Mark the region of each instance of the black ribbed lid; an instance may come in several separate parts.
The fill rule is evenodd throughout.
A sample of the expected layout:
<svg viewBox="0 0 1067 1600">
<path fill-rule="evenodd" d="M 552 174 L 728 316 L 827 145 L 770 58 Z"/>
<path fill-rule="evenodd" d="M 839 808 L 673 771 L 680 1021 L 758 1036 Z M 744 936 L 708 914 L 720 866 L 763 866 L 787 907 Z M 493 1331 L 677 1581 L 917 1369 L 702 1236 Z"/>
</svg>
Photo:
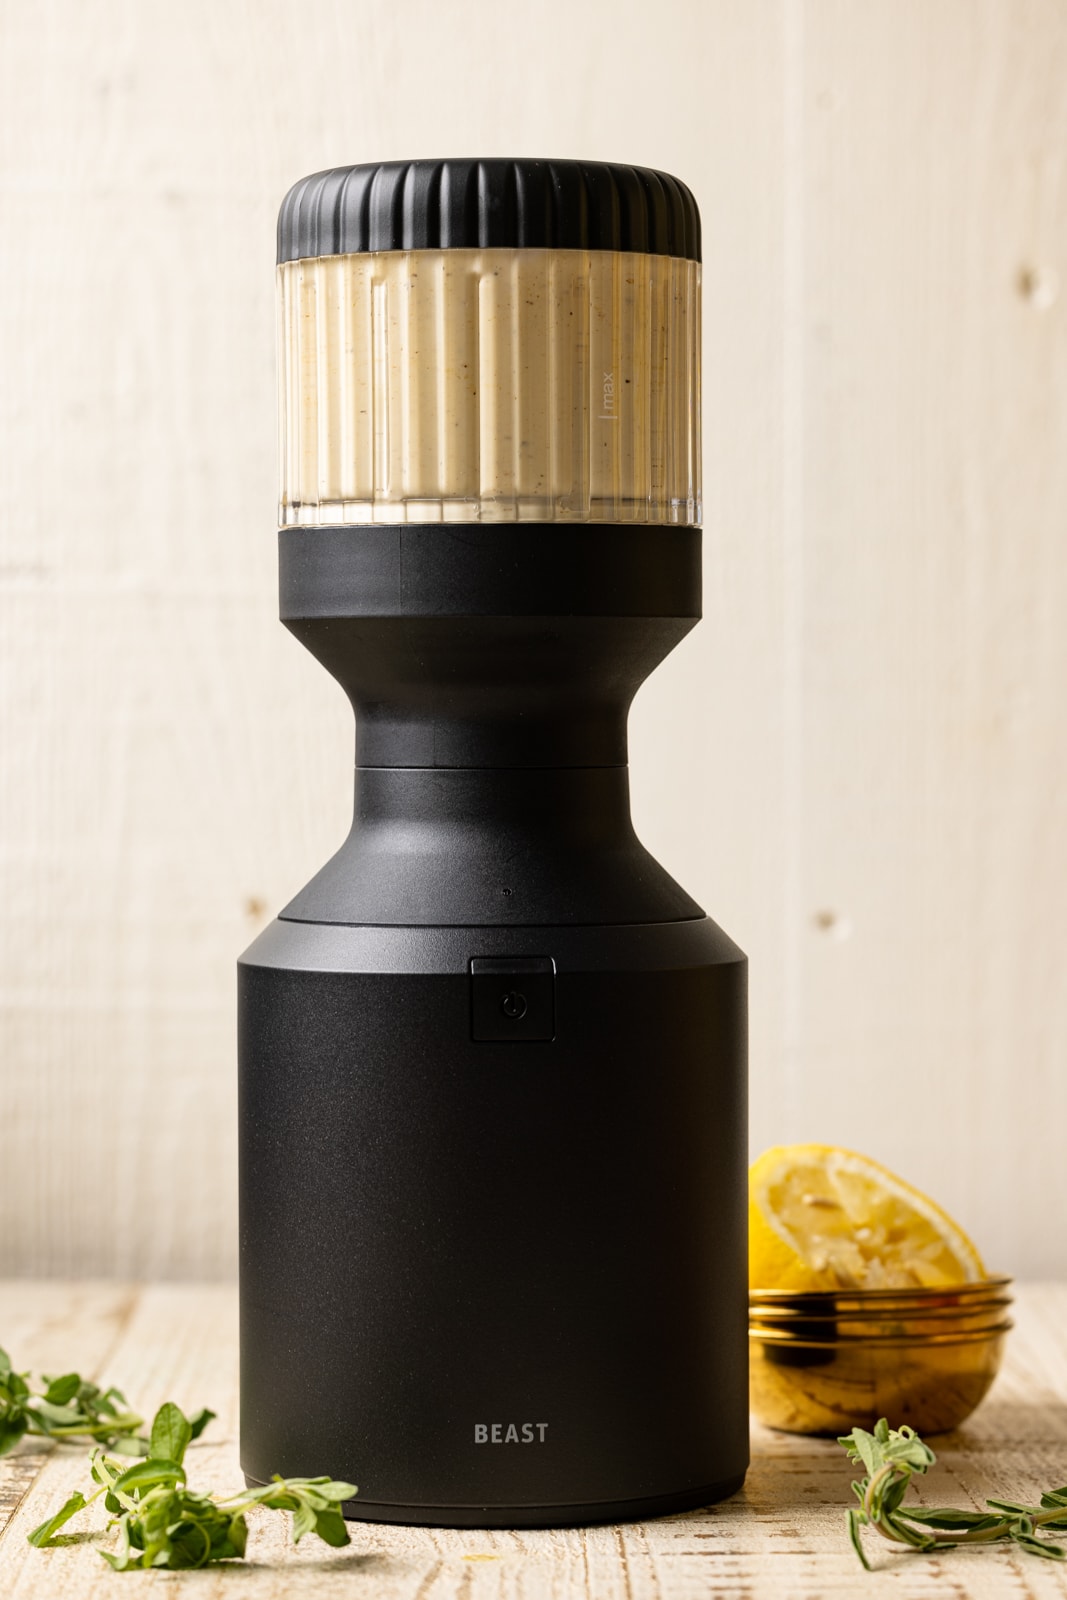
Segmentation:
<svg viewBox="0 0 1067 1600">
<path fill-rule="evenodd" d="M 538 247 L 632 251 L 700 259 L 700 218 L 690 189 L 672 176 L 651 169 L 598 162 L 491 159 L 463 159 L 371 163 L 331 169 L 299 180 L 285 196 L 278 218 L 278 261 L 357 252 L 443 248 Z"/>
</svg>

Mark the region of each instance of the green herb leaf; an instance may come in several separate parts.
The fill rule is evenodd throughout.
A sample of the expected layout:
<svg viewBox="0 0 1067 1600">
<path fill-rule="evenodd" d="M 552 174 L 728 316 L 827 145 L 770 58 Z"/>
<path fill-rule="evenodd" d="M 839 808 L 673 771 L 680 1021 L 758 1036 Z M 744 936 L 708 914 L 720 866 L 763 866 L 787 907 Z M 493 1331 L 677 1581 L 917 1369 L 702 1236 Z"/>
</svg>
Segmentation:
<svg viewBox="0 0 1067 1600">
<path fill-rule="evenodd" d="M 1029 1554 L 1053 1560 L 1064 1560 L 1067 1554 L 1063 1547 L 1034 1537 L 1022 1535 L 1013 1535 L 1014 1542 Z"/>
<path fill-rule="evenodd" d="M 936 1459 L 929 1447 L 909 1429 L 906 1433 L 902 1429 L 900 1435 L 893 1438 L 884 1450 L 884 1459 L 895 1464 L 909 1466 L 914 1472 L 924 1474 Z"/>
<path fill-rule="evenodd" d="M 292 1524 L 292 1533 L 294 1544 L 297 1544 L 304 1535 L 315 1530 L 317 1521 L 317 1513 L 306 1501 L 297 1503 L 293 1511 Z"/>
<path fill-rule="evenodd" d="M 920 1550 L 928 1550 L 935 1547 L 937 1540 L 930 1534 L 926 1534 L 917 1528 L 911 1527 L 905 1517 L 892 1512 L 882 1512 L 881 1523 L 895 1534 L 898 1539 Z"/>
<path fill-rule="evenodd" d="M 354 1498 L 358 1492 L 357 1486 L 341 1481 L 333 1481 L 323 1478 L 307 1480 L 315 1489 L 317 1494 L 327 1501 L 338 1503 Z"/>
<path fill-rule="evenodd" d="M 853 1507 L 846 1512 L 846 1518 L 849 1537 L 854 1550 L 865 1569 L 871 1571 L 870 1563 L 862 1547 L 860 1536 L 860 1525 L 866 1520 L 861 1512 Z"/>
<path fill-rule="evenodd" d="M 55 1426 L 65 1427 L 76 1426 L 83 1420 L 79 1409 L 66 1404 L 53 1403 L 44 1396 L 33 1396 L 26 1403 L 26 1409 L 30 1416 L 38 1420 L 43 1424 L 42 1431 L 52 1432 Z"/>
<path fill-rule="evenodd" d="M 87 1502 L 84 1495 L 79 1491 L 75 1491 L 57 1513 L 40 1525 L 28 1535 L 28 1542 L 35 1547 L 41 1548 L 50 1544 L 58 1530 L 68 1522 L 75 1514 L 86 1506 Z"/>
<path fill-rule="evenodd" d="M 210 1409 L 202 1408 L 189 1419 L 192 1440 L 198 1439 L 208 1424 L 215 1419 L 217 1414 Z"/>
<path fill-rule="evenodd" d="M 150 1445 L 147 1437 L 135 1434 L 122 1434 L 115 1438 L 108 1444 L 108 1448 L 117 1455 L 140 1458 L 145 1456 L 149 1453 Z"/>
<path fill-rule="evenodd" d="M 987 1513 L 941 1508 L 908 1507 L 906 1514 L 911 1521 L 934 1528 L 961 1531 L 969 1529 L 984 1529 L 997 1525 L 1001 1519 Z"/>
<path fill-rule="evenodd" d="M 0 1458 L 12 1451 L 28 1430 L 29 1420 L 24 1411 L 15 1407 L 9 1408 L 0 1407 Z"/>
<path fill-rule="evenodd" d="M 158 1410 L 152 1424 L 148 1453 L 155 1458 L 181 1464 L 187 1447 L 193 1436 L 191 1424 L 177 1405 L 169 1401 Z"/>
<path fill-rule="evenodd" d="M 895 1513 L 900 1505 L 910 1483 L 906 1476 L 902 1475 L 891 1480 L 881 1497 L 881 1504 L 883 1515 Z"/>
<path fill-rule="evenodd" d="M 141 1494 L 162 1484 L 169 1487 L 186 1481 L 184 1467 L 178 1462 L 150 1457 L 125 1470 L 112 1485 L 115 1496 Z"/>
<path fill-rule="evenodd" d="M 120 1543 L 118 1552 L 100 1551 L 101 1556 L 114 1570 L 119 1571 L 127 1570 L 131 1563 L 131 1548 L 128 1524 L 126 1518 L 121 1518 L 118 1523 Z"/>
<path fill-rule="evenodd" d="M 869 1475 L 873 1475 L 882 1464 L 882 1453 L 877 1440 L 872 1434 L 857 1428 L 852 1435 L 856 1456 L 861 1460 Z"/>
<path fill-rule="evenodd" d="M 78 1392 L 82 1380 L 77 1373 L 69 1373 L 60 1377 L 54 1378 L 45 1378 L 46 1388 L 44 1397 L 50 1403 L 64 1407 Z"/>
<path fill-rule="evenodd" d="M 332 1547 L 339 1548 L 350 1543 L 350 1537 L 344 1520 L 340 1512 L 334 1509 L 328 1509 L 317 1512 L 315 1524 L 315 1531 L 319 1538 Z"/>
</svg>

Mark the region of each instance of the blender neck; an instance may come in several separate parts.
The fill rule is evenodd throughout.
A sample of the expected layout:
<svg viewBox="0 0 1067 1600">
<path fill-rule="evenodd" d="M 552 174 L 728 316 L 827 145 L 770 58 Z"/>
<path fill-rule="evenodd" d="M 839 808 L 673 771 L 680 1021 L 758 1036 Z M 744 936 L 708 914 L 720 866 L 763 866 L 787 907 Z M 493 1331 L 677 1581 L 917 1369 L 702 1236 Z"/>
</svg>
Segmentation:
<svg viewBox="0 0 1067 1600">
<path fill-rule="evenodd" d="M 281 619 L 344 687 L 357 716 L 357 764 L 361 767 L 623 767 L 627 760 L 626 719 L 635 690 L 700 617 L 700 530 L 692 527 L 555 523 L 287 527 L 280 532 Z"/>
<path fill-rule="evenodd" d="M 343 686 L 357 714 L 357 783 L 353 829 L 339 852 L 282 914 L 295 920 L 405 924 L 657 922 L 701 915 L 700 909 L 644 850 L 634 834 L 629 811 L 626 723 L 630 702 L 641 682 L 698 620 L 700 603 L 700 530 L 671 526 L 533 524 L 409 525 L 283 529 L 280 535 L 282 620 Z"/>
<path fill-rule="evenodd" d="M 539 925 L 649 923 L 680 920 L 702 915 L 700 908 L 658 864 L 637 840 L 630 818 L 627 767 L 545 768 L 393 768 L 357 768 L 355 815 L 349 836 L 335 856 L 283 912 L 285 920 L 394 925 Z"/>
</svg>

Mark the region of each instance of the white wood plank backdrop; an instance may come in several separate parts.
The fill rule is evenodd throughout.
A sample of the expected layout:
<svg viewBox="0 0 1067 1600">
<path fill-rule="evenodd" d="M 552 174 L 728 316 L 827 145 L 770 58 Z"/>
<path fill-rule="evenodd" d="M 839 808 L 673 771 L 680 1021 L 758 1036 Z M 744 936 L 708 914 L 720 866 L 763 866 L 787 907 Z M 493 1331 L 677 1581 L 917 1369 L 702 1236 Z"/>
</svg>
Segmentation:
<svg viewBox="0 0 1067 1600">
<path fill-rule="evenodd" d="M 277 202 L 293 178 L 333 162 L 444 152 L 581 154 L 666 166 L 694 186 L 705 218 L 706 621 L 639 695 L 632 720 L 634 809 L 644 840 L 751 953 L 753 1144 L 804 1137 L 850 1142 L 894 1164 L 957 1210 L 997 1268 L 1062 1275 L 1067 1257 L 1058 1215 L 1067 1088 L 1067 743 L 1061 707 L 1067 660 L 1067 4 L 1054 0 L 554 0 L 534 8 L 483 0 L 36 0 L 0 0 L 0 1108 L 0 1272 L 227 1276 L 234 1261 L 233 961 L 243 945 L 332 850 L 348 824 L 352 732 L 342 696 L 275 621 L 272 233 Z"/>
</svg>

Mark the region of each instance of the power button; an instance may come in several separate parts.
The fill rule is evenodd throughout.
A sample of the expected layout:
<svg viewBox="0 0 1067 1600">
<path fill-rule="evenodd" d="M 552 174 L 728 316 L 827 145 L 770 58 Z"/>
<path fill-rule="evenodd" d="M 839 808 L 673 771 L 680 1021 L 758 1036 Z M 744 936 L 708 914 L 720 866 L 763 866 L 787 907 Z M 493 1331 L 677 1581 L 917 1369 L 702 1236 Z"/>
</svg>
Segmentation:
<svg viewBox="0 0 1067 1600">
<path fill-rule="evenodd" d="M 555 964 L 551 958 L 501 958 L 479 957 L 470 960 L 472 1038 L 476 1041 L 550 1041 L 555 1035 L 554 997 Z"/>
</svg>

